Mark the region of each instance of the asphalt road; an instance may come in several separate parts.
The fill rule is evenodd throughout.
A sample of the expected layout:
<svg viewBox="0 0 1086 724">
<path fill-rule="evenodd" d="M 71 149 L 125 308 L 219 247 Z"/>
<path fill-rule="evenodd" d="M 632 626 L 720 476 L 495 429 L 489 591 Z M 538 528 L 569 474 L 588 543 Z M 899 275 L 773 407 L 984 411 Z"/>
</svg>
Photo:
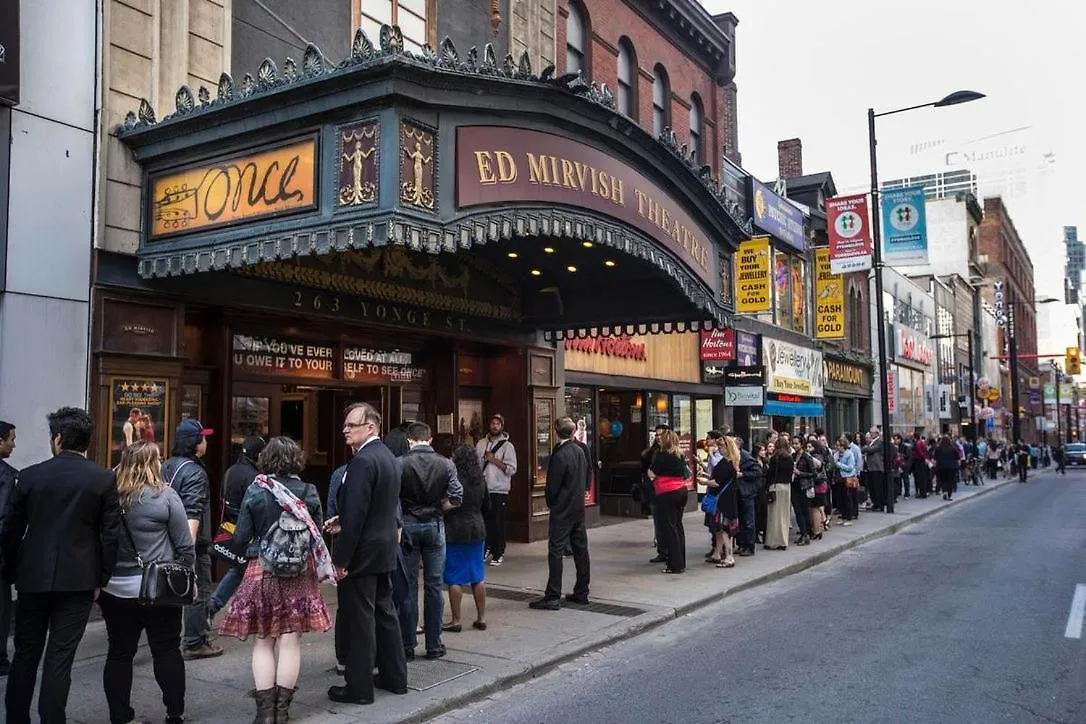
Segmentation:
<svg viewBox="0 0 1086 724">
<path fill-rule="evenodd" d="M 898 534 L 857 548 L 813 569 L 728 599 L 642 635 L 577 659 L 537 679 L 440 718 L 440 722 L 566 723 L 673 722 L 677 724 L 724 723 L 952 723 L 1053 722 L 1079 724 L 1086 722 L 1086 639 L 1065 637 L 1076 584 L 1086 582 L 1086 470 L 1071 469 L 1066 477 L 1043 476 L 1026 485 L 1015 485 L 958 506 Z"/>
</svg>

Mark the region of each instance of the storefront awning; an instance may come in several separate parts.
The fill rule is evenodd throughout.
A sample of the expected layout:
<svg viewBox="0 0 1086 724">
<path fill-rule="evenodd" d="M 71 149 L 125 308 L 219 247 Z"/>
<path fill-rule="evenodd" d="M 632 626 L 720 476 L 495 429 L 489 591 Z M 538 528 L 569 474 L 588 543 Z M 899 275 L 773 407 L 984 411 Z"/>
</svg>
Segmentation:
<svg viewBox="0 0 1086 724">
<path fill-rule="evenodd" d="M 763 413 L 767 415 L 783 416 L 812 417 L 822 417 L 825 415 L 823 402 L 819 401 L 789 402 L 785 402 L 777 400 L 767 400 L 763 408 Z"/>
</svg>

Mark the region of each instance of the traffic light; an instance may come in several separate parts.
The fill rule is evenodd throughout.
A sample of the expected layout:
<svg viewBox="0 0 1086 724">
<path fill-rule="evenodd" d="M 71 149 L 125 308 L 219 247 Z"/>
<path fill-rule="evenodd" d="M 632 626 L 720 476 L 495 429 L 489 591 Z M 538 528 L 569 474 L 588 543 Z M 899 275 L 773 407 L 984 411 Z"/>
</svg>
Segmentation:
<svg viewBox="0 0 1086 724">
<path fill-rule="evenodd" d="M 1066 350 L 1065 360 L 1066 374 L 1071 375 L 1076 375 L 1081 373 L 1081 352 L 1079 348 L 1075 347 L 1067 347 Z"/>
</svg>

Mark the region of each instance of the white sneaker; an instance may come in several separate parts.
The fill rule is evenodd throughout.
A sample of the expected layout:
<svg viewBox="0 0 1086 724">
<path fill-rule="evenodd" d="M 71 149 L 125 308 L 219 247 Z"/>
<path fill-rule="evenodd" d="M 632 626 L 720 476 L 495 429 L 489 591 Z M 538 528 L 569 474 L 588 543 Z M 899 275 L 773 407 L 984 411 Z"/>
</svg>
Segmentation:
<svg viewBox="0 0 1086 724">
<path fill-rule="evenodd" d="M 503 562 L 503 557 L 498 557 L 490 560 L 489 565 L 494 567 L 501 566 Z"/>
<path fill-rule="evenodd" d="M 845 520 L 841 524 L 842 527 L 848 527 L 853 525 L 854 524 L 850 521 Z"/>
</svg>

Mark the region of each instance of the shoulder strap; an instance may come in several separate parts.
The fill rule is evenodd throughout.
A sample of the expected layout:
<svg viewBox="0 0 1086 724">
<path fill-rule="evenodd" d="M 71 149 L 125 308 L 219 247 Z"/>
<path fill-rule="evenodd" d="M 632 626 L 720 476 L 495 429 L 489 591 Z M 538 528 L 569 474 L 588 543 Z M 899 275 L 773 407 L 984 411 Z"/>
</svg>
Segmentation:
<svg viewBox="0 0 1086 724">
<path fill-rule="evenodd" d="M 138 548 L 127 524 L 127 512 L 122 509 L 121 514 L 123 528 L 136 556 L 137 563 L 140 568 L 144 568 L 144 564 Z"/>
<path fill-rule="evenodd" d="M 177 476 L 181 469 L 193 461 L 186 459 L 176 468 L 168 484 L 171 489 L 175 480 Z"/>
</svg>

